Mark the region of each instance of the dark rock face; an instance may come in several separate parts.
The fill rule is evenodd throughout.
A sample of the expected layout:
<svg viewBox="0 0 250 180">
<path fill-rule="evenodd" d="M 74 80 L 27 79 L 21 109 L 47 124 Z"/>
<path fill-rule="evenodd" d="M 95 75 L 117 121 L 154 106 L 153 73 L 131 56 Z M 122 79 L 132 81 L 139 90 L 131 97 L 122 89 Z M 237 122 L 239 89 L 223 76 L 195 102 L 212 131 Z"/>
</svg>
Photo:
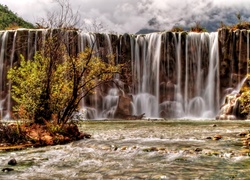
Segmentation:
<svg viewBox="0 0 250 180">
<path fill-rule="evenodd" d="M 126 119 L 127 117 L 132 115 L 132 98 L 128 96 L 122 96 L 124 95 L 120 96 L 119 97 L 119 98 L 116 110 L 114 116 L 114 118 Z"/>
<path fill-rule="evenodd" d="M 219 49 L 220 71 L 220 84 L 222 95 L 221 97 L 223 97 L 223 91 L 227 88 L 231 87 L 232 88 L 236 88 L 238 84 L 242 81 L 247 73 L 247 58 L 249 58 L 247 47 L 250 48 L 247 44 L 247 31 L 245 30 L 241 30 L 234 31 L 227 29 L 221 29 L 218 31 L 219 35 L 219 40 L 218 38 L 219 44 Z"/>
<path fill-rule="evenodd" d="M 69 31 L 65 33 L 65 40 L 68 44 L 68 48 L 70 55 L 75 55 L 91 43 L 89 39 L 93 38 L 99 55 L 104 61 L 108 61 L 107 55 L 114 54 L 117 63 L 126 64 L 126 68 L 123 69 L 117 82 L 125 95 L 123 97 L 121 93 L 109 95 L 110 90 L 117 87 L 112 83 L 106 84 L 96 89 L 96 95 L 85 98 L 85 105 L 92 109 L 91 118 L 98 116 L 105 111 L 120 119 L 122 115 L 139 115 L 146 112 L 146 116 L 153 116 L 167 118 L 171 117 L 194 116 L 202 116 L 203 114 L 212 112 L 212 117 L 217 113 L 224 96 L 232 91 L 243 79 L 247 73 L 247 61 L 249 58 L 249 32 L 242 30 L 233 31 L 228 29 L 219 29 L 218 34 L 198 33 L 178 33 L 166 32 L 143 35 L 132 35 L 84 34 L 74 31 Z M 6 79 L 8 69 L 12 66 L 20 63 L 20 53 L 27 59 L 32 59 L 36 51 L 42 50 L 44 46 L 44 39 L 59 30 L 27 30 L 8 31 L 0 32 L 0 99 L 2 102 L 1 108 L 4 116 L 10 112 L 13 103 L 8 95 L 9 89 L 8 83 Z M 110 103 L 107 107 L 106 96 L 110 96 Z M 136 114 L 132 111 L 132 106 L 134 107 Z M 144 100 L 148 97 L 148 101 Z"/>
</svg>

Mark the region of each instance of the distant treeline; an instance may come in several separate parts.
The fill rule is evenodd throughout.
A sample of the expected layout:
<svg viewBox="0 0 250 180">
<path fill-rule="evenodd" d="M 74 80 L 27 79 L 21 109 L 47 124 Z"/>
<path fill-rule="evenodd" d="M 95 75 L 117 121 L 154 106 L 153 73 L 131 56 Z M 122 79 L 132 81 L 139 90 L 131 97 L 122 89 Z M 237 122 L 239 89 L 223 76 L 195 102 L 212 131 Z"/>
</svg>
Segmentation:
<svg viewBox="0 0 250 180">
<path fill-rule="evenodd" d="M 23 28 L 34 28 L 34 25 L 28 22 L 27 22 L 20 17 L 18 17 L 18 15 L 10 10 L 9 9 L 6 5 L 4 5 L 0 4 L 0 30 L 12 29 Z"/>
</svg>

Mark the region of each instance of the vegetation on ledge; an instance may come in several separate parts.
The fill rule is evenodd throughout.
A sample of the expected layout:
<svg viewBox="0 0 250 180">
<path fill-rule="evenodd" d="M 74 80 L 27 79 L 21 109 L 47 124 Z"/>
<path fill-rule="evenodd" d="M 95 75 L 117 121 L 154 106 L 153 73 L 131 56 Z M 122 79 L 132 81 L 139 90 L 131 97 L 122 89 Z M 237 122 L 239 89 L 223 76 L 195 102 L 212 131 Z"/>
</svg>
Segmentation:
<svg viewBox="0 0 250 180">
<path fill-rule="evenodd" d="M 88 138 L 92 136 L 86 133 L 82 133 L 78 130 L 78 126 L 72 123 L 69 123 L 63 127 L 63 128 L 56 124 L 53 124 L 49 122 L 43 125 L 30 122 L 17 122 L 15 123 L 0 123 L 0 140 L 1 138 L 0 150 L 10 150 L 14 147 L 18 147 L 19 149 L 28 147 L 32 146 L 33 147 L 37 147 L 51 145 L 64 144 L 73 141 Z"/>
</svg>

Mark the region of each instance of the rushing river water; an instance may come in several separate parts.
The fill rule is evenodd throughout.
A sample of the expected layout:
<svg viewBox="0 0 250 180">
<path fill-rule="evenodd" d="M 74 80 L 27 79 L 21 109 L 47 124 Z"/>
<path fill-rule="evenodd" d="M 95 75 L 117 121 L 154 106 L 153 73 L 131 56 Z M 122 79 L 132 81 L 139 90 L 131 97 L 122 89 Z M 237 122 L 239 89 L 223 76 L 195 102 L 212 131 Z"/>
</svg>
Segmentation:
<svg viewBox="0 0 250 180">
<path fill-rule="evenodd" d="M 240 132 L 250 130 L 250 121 L 229 121 L 199 120 L 169 120 L 165 121 L 159 120 L 140 120 L 136 121 L 85 121 L 80 124 L 81 130 L 92 135 L 91 139 L 82 140 L 65 145 L 37 148 L 29 148 L 24 150 L 0 153 L 0 168 L 12 167 L 15 171 L 5 172 L 0 172 L 0 179 L 90 179 L 250 179 L 250 163 L 249 150 L 242 145 L 242 139 L 239 135 Z M 12 166 L 8 165 L 8 161 L 13 158 L 17 159 L 17 166 Z M 218 134 L 223 137 L 219 140 L 214 140 L 213 137 Z"/>
</svg>

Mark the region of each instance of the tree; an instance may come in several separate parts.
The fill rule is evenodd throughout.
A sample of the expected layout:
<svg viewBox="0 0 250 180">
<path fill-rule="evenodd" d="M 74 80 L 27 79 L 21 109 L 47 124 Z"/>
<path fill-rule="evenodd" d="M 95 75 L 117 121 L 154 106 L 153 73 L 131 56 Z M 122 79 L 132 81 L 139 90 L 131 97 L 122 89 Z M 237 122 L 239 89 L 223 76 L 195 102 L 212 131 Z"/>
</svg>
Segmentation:
<svg viewBox="0 0 250 180">
<path fill-rule="evenodd" d="M 0 4 L 0 28 L 1 30 L 8 29 L 16 29 L 20 27 L 25 28 L 34 28 L 34 26 L 30 23 L 25 21 L 20 17 L 16 14 L 10 10 L 9 9 L 5 4 L 5 6 Z"/>
<path fill-rule="evenodd" d="M 79 11 L 75 11 L 73 10 L 69 1 L 70 0 L 52 0 L 58 5 L 59 9 L 54 11 L 48 12 L 46 18 L 42 18 L 38 23 L 36 23 L 39 27 L 39 28 L 43 27 L 44 28 L 50 28 L 71 29 L 79 29 L 77 28 L 81 27 L 81 20 L 80 22 L 81 17 L 79 13 Z"/>
<path fill-rule="evenodd" d="M 47 24 L 42 25 L 57 29 L 50 29 L 45 43 L 40 41 L 40 44 L 46 44 L 35 56 L 33 61 L 28 61 L 23 58 L 22 59 L 19 67 L 15 67 L 10 70 L 8 74 L 8 78 L 12 83 L 12 96 L 17 103 L 15 109 L 22 118 L 31 118 L 37 123 L 42 123 L 46 120 L 50 120 L 52 116 L 55 117 L 58 123 L 65 124 L 77 108 L 81 100 L 93 91 L 94 88 L 102 84 L 113 80 L 114 73 L 118 73 L 122 65 L 115 65 L 113 56 L 109 54 L 109 62 L 105 62 L 96 56 L 96 53 L 93 49 L 95 42 L 84 52 L 78 54 L 73 50 L 78 37 L 75 28 L 79 21 L 79 14 L 73 11 L 68 0 L 55 0 L 59 5 L 60 11 L 49 14 Z"/>
<path fill-rule="evenodd" d="M 15 67 L 9 70 L 8 77 L 12 83 L 12 96 L 16 103 L 15 109 L 21 118 L 27 118 L 32 119 L 37 123 L 43 123 L 44 120 L 50 120 L 52 115 L 56 118 L 57 122 L 64 124 L 69 120 L 73 112 L 77 110 L 79 104 L 84 97 L 93 92 L 94 88 L 104 83 L 112 81 L 114 73 L 118 73 L 122 65 L 115 66 L 112 56 L 109 59 L 108 64 L 93 54 L 96 53 L 90 48 L 74 57 L 65 54 L 62 62 L 58 59 L 50 59 L 49 57 L 45 57 L 39 52 L 36 54 L 33 61 L 28 61 L 23 58 L 22 59 L 19 67 Z M 51 63 L 52 61 L 57 63 Z"/>
</svg>

